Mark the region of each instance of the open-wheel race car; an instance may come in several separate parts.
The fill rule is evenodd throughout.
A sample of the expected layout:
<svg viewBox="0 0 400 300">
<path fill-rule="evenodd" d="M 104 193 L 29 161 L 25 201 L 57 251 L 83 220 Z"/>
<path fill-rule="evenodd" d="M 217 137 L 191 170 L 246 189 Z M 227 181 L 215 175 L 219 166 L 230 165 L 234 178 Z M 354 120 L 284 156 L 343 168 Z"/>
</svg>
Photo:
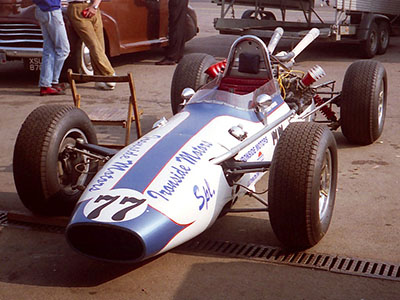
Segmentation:
<svg viewBox="0 0 400 300">
<path fill-rule="evenodd" d="M 176 68 L 172 82 L 171 103 L 174 114 L 169 120 L 160 120 L 150 132 L 121 150 L 108 149 L 98 145 L 95 130 L 85 112 L 72 106 L 56 105 L 40 106 L 27 117 L 21 128 L 15 145 L 13 163 L 15 183 L 20 198 L 26 207 L 36 214 L 71 216 L 65 232 L 68 243 L 80 253 L 103 260 L 126 262 L 137 262 L 169 250 L 201 234 L 221 216 L 229 212 L 268 211 L 272 229 L 284 247 L 291 249 L 304 249 L 316 245 L 328 230 L 334 207 L 338 170 L 337 147 L 332 130 L 340 128 L 350 143 L 365 145 L 372 143 L 381 135 L 385 119 L 387 96 L 387 76 L 384 67 L 376 61 L 359 61 L 352 63 L 346 72 L 341 92 L 335 92 L 333 81 L 315 85 L 315 81 L 323 77 L 324 72 L 319 65 L 304 73 L 292 69 L 293 60 L 319 33 L 314 29 L 289 53 L 273 54 L 282 32 L 279 27 L 267 46 L 262 40 L 254 36 L 241 36 L 233 43 L 228 58 L 220 63 L 207 54 L 190 54 L 184 57 Z M 263 205 L 255 205 L 254 209 L 235 209 L 234 205 L 245 193 Z M 256 191 L 255 184 L 268 173 L 268 186 L 261 187 L 261 192 Z M 331 108 L 335 105 L 339 108 L 336 112 Z"/>
</svg>

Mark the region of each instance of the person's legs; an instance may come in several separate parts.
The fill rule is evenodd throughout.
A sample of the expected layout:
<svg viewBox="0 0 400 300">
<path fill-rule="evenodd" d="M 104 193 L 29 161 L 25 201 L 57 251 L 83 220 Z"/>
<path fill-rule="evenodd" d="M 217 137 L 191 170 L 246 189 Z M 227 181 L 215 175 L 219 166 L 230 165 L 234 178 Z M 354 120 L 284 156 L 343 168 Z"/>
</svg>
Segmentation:
<svg viewBox="0 0 400 300">
<path fill-rule="evenodd" d="M 92 18 L 92 22 L 94 30 L 95 31 L 99 46 L 100 44 L 101 46 L 101 53 L 105 53 L 105 46 L 103 29 L 103 25 L 100 12 L 98 9 L 96 16 Z M 110 74 L 103 74 L 110 76 L 115 75 L 115 72 L 108 59 L 106 55 L 104 55 L 106 59 L 98 59 L 97 61 L 99 65 L 96 66 L 100 70 L 107 70 L 108 72 L 112 71 L 112 73 Z M 114 89 L 116 85 L 115 82 L 99 82 L 96 87 L 102 89 Z"/>
<path fill-rule="evenodd" d="M 81 11 L 85 8 L 84 4 L 76 4 L 68 6 L 68 16 L 75 30 L 86 45 L 90 51 L 91 61 L 94 72 L 94 74 L 101 75 L 114 75 L 114 70 L 105 53 L 104 48 L 104 37 L 102 41 L 98 39 L 98 26 L 103 24 L 98 22 L 98 19 L 101 18 L 100 11 L 92 18 L 85 18 L 81 16 Z M 101 26 L 101 31 L 103 30 Z"/>
<path fill-rule="evenodd" d="M 54 64 L 53 71 L 52 84 L 58 84 L 60 76 L 64 62 L 68 56 L 70 50 L 69 43 L 64 23 L 62 15 L 61 9 L 50 12 L 51 17 L 48 26 L 47 30 L 52 40 L 54 48 Z"/>
<path fill-rule="evenodd" d="M 43 38 L 43 44 L 42 61 L 40 74 L 39 85 L 41 87 L 51 87 L 53 77 L 54 59 L 54 46 L 47 29 L 48 25 L 50 19 L 49 12 L 45 12 L 41 11 L 39 7 L 36 7 L 35 14 L 36 19 L 39 21 L 41 27 Z"/>
<path fill-rule="evenodd" d="M 167 52 L 167 57 L 173 60 L 178 61 L 183 55 L 185 40 L 185 24 L 186 16 L 187 12 L 188 0 L 170 0 L 169 3 L 169 39 L 170 41 Z"/>
<path fill-rule="evenodd" d="M 169 22 L 168 20 L 169 28 L 169 34 L 168 32 L 169 39 L 169 43 L 166 52 L 165 58 L 161 61 L 155 64 L 164 65 L 173 64 L 178 61 L 182 58 L 184 53 L 185 37 L 185 26 L 188 2 L 188 0 L 171 0 L 168 2 L 169 14 Z"/>
</svg>

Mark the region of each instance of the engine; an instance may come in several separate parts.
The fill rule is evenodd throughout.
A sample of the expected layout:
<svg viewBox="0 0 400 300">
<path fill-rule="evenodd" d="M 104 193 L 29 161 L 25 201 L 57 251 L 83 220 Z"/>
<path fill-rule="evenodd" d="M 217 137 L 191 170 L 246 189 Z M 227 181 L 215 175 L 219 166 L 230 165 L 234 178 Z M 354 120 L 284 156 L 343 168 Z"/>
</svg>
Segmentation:
<svg viewBox="0 0 400 300">
<path fill-rule="evenodd" d="M 306 107 L 312 103 L 315 92 L 310 85 L 324 76 L 325 76 L 325 72 L 320 66 L 316 65 L 305 74 L 303 72 L 299 71 L 292 70 L 283 72 L 279 75 L 278 80 L 280 87 L 282 96 L 291 109 L 295 110 L 297 114 L 301 114 L 306 108 Z"/>
</svg>

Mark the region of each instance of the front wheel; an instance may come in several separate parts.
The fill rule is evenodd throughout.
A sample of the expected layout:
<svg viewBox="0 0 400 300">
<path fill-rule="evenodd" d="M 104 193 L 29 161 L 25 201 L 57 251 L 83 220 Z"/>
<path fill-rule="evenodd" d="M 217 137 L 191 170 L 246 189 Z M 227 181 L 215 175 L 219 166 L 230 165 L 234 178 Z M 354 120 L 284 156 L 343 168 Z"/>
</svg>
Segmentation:
<svg viewBox="0 0 400 300">
<path fill-rule="evenodd" d="M 314 123 L 290 123 L 281 136 L 274 152 L 269 177 L 269 189 L 268 193 L 269 213 L 271 225 L 277 237 L 286 247 L 294 249 L 302 249 L 311 247 L 318 243 L 327 232 L 332 216 L 336 193 L 337 177 L 337 149 L 336 142 L 331 132 L 327 127 Z"/>
<path fill-rule="evenodd" d="M 362 60 L 352 63 L 346 71 L 343 83 L 340 107 L 340 121 L 342 132 L 349 142 L 361 145 L 367 145 L 372 143 L 378 139 L 382 134 L 385 120 L 387 103 L 387 77 L 386 70 L 380 62 L 372 60 Z"/>
<path fill-rule="evenodd" d="M 181 96 L 183 89 L 187 88 L 191 88 L 196 91 L 201 87 L 211 80 L 211 79 L 205 72 L 209 67 L 216 63 L 216 61 L 214 57 L 210 55 L 201 53 L 193 53 L 184 56 L 180 61 L 175 70 L 174 73 L 171 85 L 171 107 L 174 114 L 178 113 L 182 108 L 182 104 L 183 100 Z"/>
<path fill-rule="evenodd" d="M 78 138 L 86 143 L 97 144 L 97 138 L 94 128 L 86 114 L 81 110 L 72 106 L 62 105 L 45 105 L 37 108 L 26 119 L 19 132 L 14 149 L 13 164 L 14 181 L 19 196 L 24 205 L 34 213 L 48 215 L 70 215 L 82 192 L 79 187 L 85 186 L 93 176 L 97 166 L 86 156 L 73 150 Z"/>
</svg>

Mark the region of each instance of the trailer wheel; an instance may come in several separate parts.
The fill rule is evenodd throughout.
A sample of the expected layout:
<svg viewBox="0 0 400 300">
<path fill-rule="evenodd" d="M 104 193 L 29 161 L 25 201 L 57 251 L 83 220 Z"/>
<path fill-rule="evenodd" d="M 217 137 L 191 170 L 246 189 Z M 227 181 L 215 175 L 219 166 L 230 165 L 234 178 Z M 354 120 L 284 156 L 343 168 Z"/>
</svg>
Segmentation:
<svg viewBox="0 0 400 300">
<path fill-rule="evenodd" d="M 24 205 L 34 213 L 46 215 L 70 215 L 82 192 L 77 186 L 84 186 L 94 175 L 97 165 L 90 164 L 86 156 L 70 150 L 69 146 L 74 147 L 78 138 L 88 143 L 97 144 L 97 138 L 94 128 L 86 114 L 81 110 L 72 106 L 62 105 L 47 105 L 36 108 L 26 119 L 19 132 L 14 149 L 13 164 L 14 181 L 19 196 Z"/>
<path fill-rule="evenodd" d="M 378 50 L 379 40 L 378 25 L 374 22 L 372 22 L 368 32 L 368 36 L 366 40 L 361 43 L 361 52 L 363 57 L 366 58 L 371 58 L 375 56 L 377 54 Z"/>
<path fill-rule="evenodd" d="M 269 213 L 271 225 L 278 239 L 287 247 L 293 249 L 302 249 L 311 247 L 318 243 L 327 232 L 332 216 L 335 200 L 337 180 L 337 145 L 332 133 L 326 126 L 310 122 L 296 122 L 289 125 L 282 134 L 275 149 L 269 176 L 269 189 L 268 193 Z"/>
<path fill-rule="evenodd" d="M 275 21 L 276 19 L 275 15 L 272 12 L 268 11 L 259 11 L 258 14 L 257 19 L 255 15 L 255 10 L 245 10 L 242 15 L 241 18 L 242 19 L 252 19 L 267 20 L 271 20 Z"/>
<path fill-rule="evenodd" d="M 201 53 L 193 53 L 184 56 L 180 61 L 176 68 L 172 79 L 171 90 L 171 106 L 174 115 L 182 109 L 182 105 L 183 100 L 181 96 L 183 89 L 187 88 L 191 88 L 196 91 L 212 79 L 204 72 L 210 67 L 217 62 L 214 57 L 210 55 Z"/>
<path fill-rule="evenodd" d="M 388 22 L 384 21 L 383 21 L 379 23 L 378 28 L 378 46 L 377 53 L 380 54 L 384 54 L 386 51 L 389 45 L 390 41 L 390 27 Z"/>
<path fill-rule="evenodd" d="M 354 62 L 350 65 L 345 74 L 342 90 L 342 98 L 340 104 L 340 121 L 342 132 L 349 142 L 362 145 L 367 145 L 372 143 L 378 139 L 382 133 L 385 120 L 387 101 L 387 77 L 386 70 L 380 62 L 372 60 L 362 60 Z"/>
</svg>

